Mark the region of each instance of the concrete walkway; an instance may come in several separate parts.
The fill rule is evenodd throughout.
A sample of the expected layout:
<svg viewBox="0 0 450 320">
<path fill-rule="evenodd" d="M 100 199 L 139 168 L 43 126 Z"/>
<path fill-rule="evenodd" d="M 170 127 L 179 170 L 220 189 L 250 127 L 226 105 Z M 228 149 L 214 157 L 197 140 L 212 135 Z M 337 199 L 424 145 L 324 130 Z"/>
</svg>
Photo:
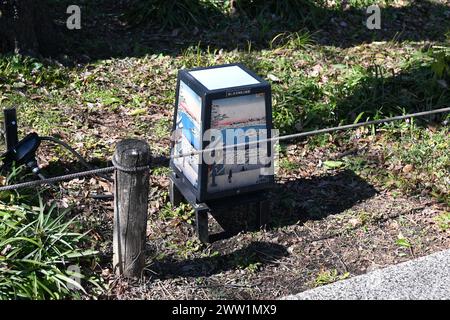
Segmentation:
<svg viewBox="0 0 450 320">
<path fill-rule="evenodd" d="M 319 299 L 338 300 L 378 300 L 382 299 L 391 300 L 407 299 L 422 300 L 450 299 L 450 249 L 381 269 L 362 275 L 320 287 L 282 298 L 289 300 L 315 300 Z"/>
</svg>

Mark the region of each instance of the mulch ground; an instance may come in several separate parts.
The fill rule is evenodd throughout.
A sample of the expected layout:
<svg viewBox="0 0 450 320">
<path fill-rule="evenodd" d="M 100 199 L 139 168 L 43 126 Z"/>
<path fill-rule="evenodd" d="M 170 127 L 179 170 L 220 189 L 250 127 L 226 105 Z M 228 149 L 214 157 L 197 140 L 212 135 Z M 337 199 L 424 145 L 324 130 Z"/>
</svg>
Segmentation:
<svg viewBox="0 0 450 320">
<path fill-rule="evenodd" d="M 152 176 L 152 196 L 149 208 L 147 267 L 142 280 L 128 282 L 114 276 L 111 268 L 112 204 L 106 201 L 100 202 L 84 197 L 79 206 L 87 225 L 91 224 L 93 230 L 91 234 L 97 240 L 98 248 L 102 253 L 97 269 L 111 288 L 103 298 L 114 299 L 273 299 L 335 281 L 439 251 L 450 247 L 450 232 L 440 229 L 434 217 L 449 209 L 444 205 L 429 197 L 400 195 L 381 186 L 372 185 L 349 169 L 328 170 L 318 165 L 323 157 L 331 156 L 326 149 L 316 148 L 311 153 L 303 154 L 300 169 L 287 172 L 280 171 L 276 186 L 269 196 L 272 201 L 271 223 L 266 230 L 254 229 L 255 212 L 252 207 L 239 207 L 210 215 L 210 230 L 213 242 L 207 245 L 200 244 L 196 238 L 192 223 L 180 217 L 161 220 L 158 208 L 163 206 L 167 199 L 163 194 L 167 191 L 168 181 L 167 176 Z M 98 180 L 92 179 L 82 183 L 98 185 Z"/>
</svg>

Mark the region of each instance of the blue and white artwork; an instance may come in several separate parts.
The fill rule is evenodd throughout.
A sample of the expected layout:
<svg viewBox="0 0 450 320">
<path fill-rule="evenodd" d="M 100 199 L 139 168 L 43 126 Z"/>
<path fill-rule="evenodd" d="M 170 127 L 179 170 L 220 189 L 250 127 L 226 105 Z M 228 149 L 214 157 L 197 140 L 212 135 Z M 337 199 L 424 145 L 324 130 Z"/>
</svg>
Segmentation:
<svg viewBox="0 0 450 320">
<path fill-rule="evenodd" d="M 212 105 L 211 128 L 222 130 L 222 140 L 225 145 L 232 145 L 245 142 L 254 141 L 260 138 L 257 134 L 262 130 L 267 130 L 266 119 L 265 97 L 264 94 L 254 94 L 243 96 L 214 100 Z M 224 158 L 228 160 L 221 164 L 215 164 L 209 165 L 208 172 L 208 192 L 218 192 L 226 190 L 268 182 L 269 177 L 262 173 L 261 169 L 264 165 L 260 163 L 249 161 L 250 155 L 257 156 L 259 151 L 257 145 L 253 144 L 245 150 L 234 150 L 233 157 L 235 158 L 230 161 L 230 156 L 231 150 L 226 150 Z M 253 132 L 256 136 L 252 137 Z"/>
<path fill-rule="evenodd" d="M 176 135 L 174 143 L 174 155 L 179 155 L 192 152 L 201 148 L 201 97 L 198 95 L 182 81 L 180 82 L 176 123 L 176 129 L 180 134 Z M 199 155 L 195 156 L 192 156 L 174 159 L 174 163 L 178 169 L 184 173 L 187 178 L 196 189 L 198 185 L 198 173 Z"/>
</svg>

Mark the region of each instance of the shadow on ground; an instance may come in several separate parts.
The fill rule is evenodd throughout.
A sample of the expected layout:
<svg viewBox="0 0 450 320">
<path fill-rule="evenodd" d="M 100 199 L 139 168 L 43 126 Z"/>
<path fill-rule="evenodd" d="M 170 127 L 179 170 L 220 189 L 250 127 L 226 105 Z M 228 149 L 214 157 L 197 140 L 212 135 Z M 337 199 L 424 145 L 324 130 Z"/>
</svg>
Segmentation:
<svg viewBox="0 0 450 320">
<path fill-rule="evenodd" d="M 244 269 L 275 263 L 279 259 L 288 255 L 287 250 L 282 246 L 278 244 L 266 242 L 253 242 L 247 246 L 227 254 L 187 260 L 179 261 L 169 259 L 155 262 L 147 268 L 159 275 L 160 278 L 184 277 L 196 277 L 209 276 L 230 270 L 239 268 Z"/>
<path fill-rule="evenodd" d="M 310 220 L 318 220 L 323 219 L 330 215 L 338 214 L 350 208 L 359 202 L 371 198 L 376 194 L 376 189 L 349 169 L 333 175 L 329 175 L 304 179 L 299 179 L 279 184 L 267 196 L 272 200 L 271 209 L 271 220 L 268 226 L 269 230 L 300 223 Z M 256 205 L 247 205 L 223 211 L 213 212 L 212 216 L 223 230 L 209 235 L 212 242 L 224 239 L 245 231 L 255 231 L 259 229 L 256 223 Z"/>
</svg>

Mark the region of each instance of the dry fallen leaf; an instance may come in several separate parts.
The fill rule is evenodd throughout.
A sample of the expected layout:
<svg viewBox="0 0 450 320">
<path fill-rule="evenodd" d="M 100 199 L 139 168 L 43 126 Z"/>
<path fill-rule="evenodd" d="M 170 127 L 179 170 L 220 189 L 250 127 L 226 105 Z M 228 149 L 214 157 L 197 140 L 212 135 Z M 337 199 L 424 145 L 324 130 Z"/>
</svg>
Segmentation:
<svg viewBox="0 0 450 320">
<path fill-rule="evenodd" d="M 281 82 L 281 80 L 279 78 L 272 74 L 268 74 L 267 76 L 269 80 L 273 81 L 274 82 Z"/>
<path fill-rule="evenodd" d="M 412 171 L 414 169 L 413 165 L 409 164 L 408 164 L 404 166 L 402 170 L 404 173 L 408 173 Z"/>
<path fill-rule="evenodd" d="M 353 226 L 351 227 L 355 227 L 359 225 L 360 223 L 359 219 L 355 218 L 353 218 L 349 220 L 349 223 Z"/>
<path fill-rule="evenodd" d="M 323 69 L 323 68 L 320 64 L 316 64 L 318 65 L 315 65 L 309 73 L 310 76 L 314 77 L 318 76 Z"/>
</svg>

